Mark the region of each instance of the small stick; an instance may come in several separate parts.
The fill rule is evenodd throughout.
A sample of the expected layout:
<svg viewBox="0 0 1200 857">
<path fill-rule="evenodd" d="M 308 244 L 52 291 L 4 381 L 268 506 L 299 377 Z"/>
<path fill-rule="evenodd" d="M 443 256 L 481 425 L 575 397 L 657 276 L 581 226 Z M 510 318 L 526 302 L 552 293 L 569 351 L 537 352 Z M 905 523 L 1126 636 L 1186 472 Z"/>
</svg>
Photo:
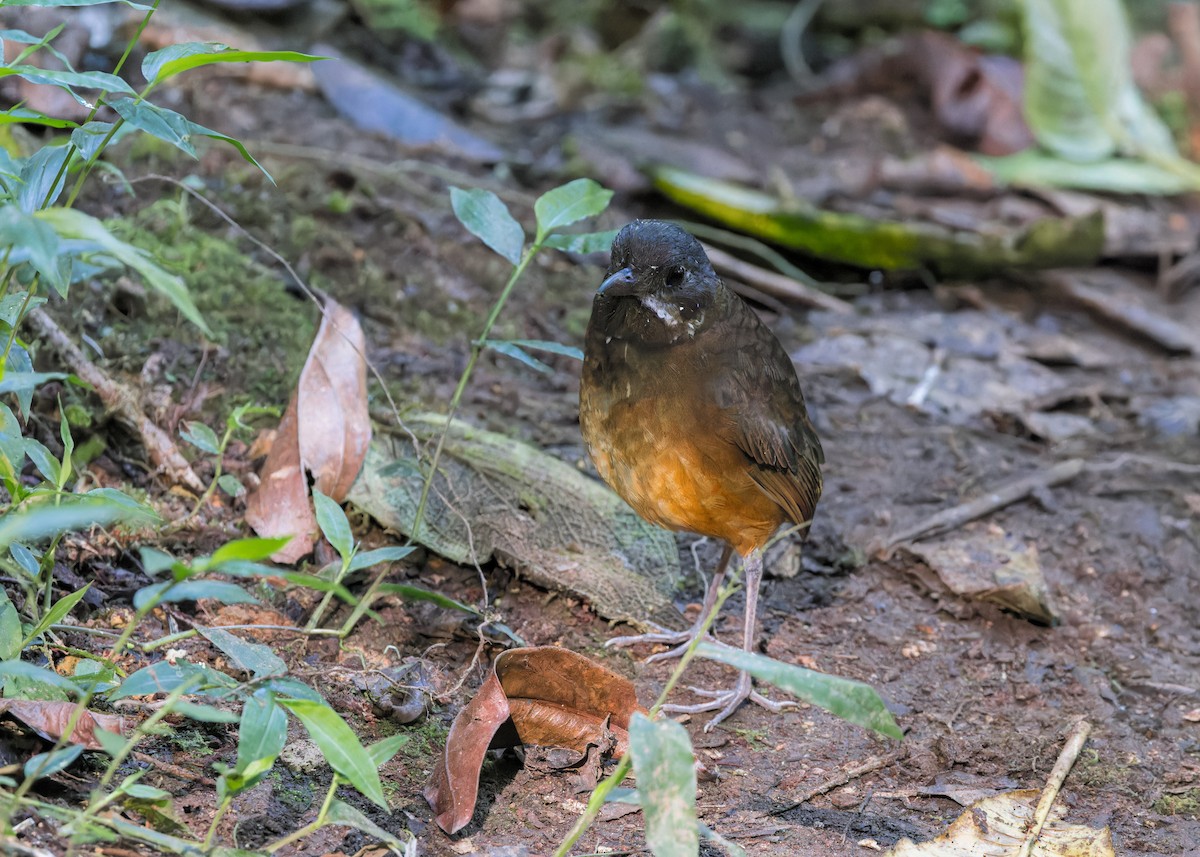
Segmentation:
<svg viewBox="0 0 1200 857">
<path fill-rule="evenodd" d="M 722 274 L 739 279 L 771 297 L 837 313 L 850 314 L 854 312 L 854 306 L 848 302 L 827 294 L 791 278 L 765 269 L 744 261 L 724 251 L 706 244 L 704 248 L 715 269 Z"/>
<path fill-rule="evenodd" d="M 890 766 L 900 759 L 903 754 L 900 750 L 889 755 L 872 757 L 858 765 L 841 772 L 794 798 L 793 802 L 783 807 L 770 810 L 768 814 L 774 816 L 782 815 L 800 806 L 813 798 L 846 784 L 862 776 Z"/>
<path fill-rule="evenodd" d="M 1185 324 L 1146 307 L 1128 295 L 1116 293 L 1083 282 L 1070 272 L 1051 272 L 1042 276 L 1060 294 L 1105 320 L 1152 341 L 1166 351 L 1200 354 L 1200 337 Z"/>
<path fill-rule="evenodd" d="M 166 762 L 151 755 L 137 751 L 132 752 L 133 758 L 143 763 L 155 766 L 165 773 L 178 779 L 184 779 L 208 787 L 214 787 L 214 781 L 204 776 L 174 764 Z"/>
<path fill-rule="evenodd" d="M 978 498 L 935 513 L 891 536 L 884 545 L 885 549 L 903 542 L 914 541 L 953 530 L 971 521 L 1003 508 L 1024 498 L 1043 488 L 1048 488 L 1074 479 L 1086 468 L 1086 462 L 1082 459 L 1069 459 L 1042 471 L 1015 479 Z"/>
<path fill-rule="evenodd" d="M 90 360 L 53 319 L 39 307 L 28 314 L 27 321 L 40 337 L 58 352 L 73 372 L 93 387 L 107 409 L 120 421 L 139 436 L 155 469 L 169 479 L 201 494 L 207 489 L 170 437 L 143 412 L 133 393 Z"/>
<path fill-rule="evenodd" d="M 1074 728 L 1049 775 L 1046 785 L 1036 807 L 1030 830 L 1017 853 L 1016 857 L 1029 857 L 1034 846 L 1049 816 L 1051 809 L 1068 774 L 1085 744 L 1091 728 L 1087 721 L 1080 721 Z"/>
</svg>

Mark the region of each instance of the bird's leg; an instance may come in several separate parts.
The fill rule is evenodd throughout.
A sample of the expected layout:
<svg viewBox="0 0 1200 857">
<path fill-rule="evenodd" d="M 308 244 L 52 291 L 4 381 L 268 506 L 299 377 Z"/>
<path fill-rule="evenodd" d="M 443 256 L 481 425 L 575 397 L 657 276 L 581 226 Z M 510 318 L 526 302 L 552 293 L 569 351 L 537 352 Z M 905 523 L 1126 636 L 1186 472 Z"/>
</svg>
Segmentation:
<svg viewBox="0 0 1200 857">
<path fill-rule="evenodd" d="M 727 544 L 707 589 L 702 609 L 695 623 L 691 628 L 684 631 L 673 632 L 665 629 L 643 634 L 617 637 L 606 642 L 605 647 L 621 647 L 647 643 L 672 645 L 674 648 L 653 655 L 646 659 L 646 664 L 682 656 L 693 640 L 701 633 L 704 622 L 716 603 L 719 592 L 733 551 L 732 547 Z"/>
<path fill-rule="evenodd" d="M 798 704 L 791 701 L 775 702 L 753 691 L 751 676 L 742 670 L 732 690 L 714 691 L 690 688 L 694 694 L 711 698 L 706 702 L 689 705 L 664 705 L 663 711 L 671 713 L 695 713 L 716 710 L 717 714 L 703 727 L 706 732 L 710 731 L 719 723 L 728 717 L 747 699 L 776 713 Z M 755 547 L 744 557 L 744 565 L 746 601 L 745 607 L 743 637 L 743 651 L 750 652 L 754 651 L 756 635 L 758 594 L 763 573 L 763 558 L 761 549 Z"/>
</svg>

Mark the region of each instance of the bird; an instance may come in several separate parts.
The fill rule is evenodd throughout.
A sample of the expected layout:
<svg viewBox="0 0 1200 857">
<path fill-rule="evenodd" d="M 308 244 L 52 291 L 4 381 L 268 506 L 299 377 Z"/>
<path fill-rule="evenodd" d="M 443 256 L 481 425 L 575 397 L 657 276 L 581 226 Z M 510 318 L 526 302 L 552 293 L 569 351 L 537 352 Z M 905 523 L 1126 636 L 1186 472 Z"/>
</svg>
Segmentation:
<svg viewBox="0 0 1200 857">
<path fill-rule="evenodd" d="M 587 449 L 600 477 L 644 519 L 674 531 L 687 531 L 725 542 L 723 553 L 706 592 L 704 609 L 692 629 L 676 633 L 664 630 L 609 640 L 609 646 L 660 642 L 677 647 L 654 657 L 679 656 L 702 630 L 703 621 L 715 603 L 733 552 L 742 557 L 745 595 L 742 649 L 754 651 L 764 546 L 786 521 L 798 525 L 806 534 L 823 487 L 824 451 L 808 413 L 797 372 L 785 349 L 756 313 L 717 276 L 700 242 L 679 226 L 659 220 L 634 220 L 619 231 L 611 245 L 610 264 L 594 297 L 586 334 L 580 389 L 580 427 Z M 750 674 L 741 671 L 732 688 L 717 691 L 692 689 L 707 702 L 663 707 L 670 712 L 716 712 L 706 730 L 730 716 L 746 699 L 777 712 L 794 703 L 772 701 L 753 690 Z"/>
</svg>

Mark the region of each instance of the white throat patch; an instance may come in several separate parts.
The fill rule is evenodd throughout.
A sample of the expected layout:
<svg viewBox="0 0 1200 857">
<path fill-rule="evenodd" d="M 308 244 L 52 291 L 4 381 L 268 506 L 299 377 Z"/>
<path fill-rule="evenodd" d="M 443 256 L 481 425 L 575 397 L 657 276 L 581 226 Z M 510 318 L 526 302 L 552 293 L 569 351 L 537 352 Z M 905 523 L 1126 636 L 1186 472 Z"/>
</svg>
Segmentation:
<svg viewBox="0 0 1200 857">
<path fill-rule="evenodd" d="M 648 295 L 641 298 L 642 304 L 659 318 L 670 330 L 675 331 L 678 336 L 685 332 L 690 336 L 694 336 L 697 328 L 704 316 L 700 315 L 690 320 L 685 321 L 682 316 L 682 308 L 673 302 L 666 301 L 655 295 Z"/>
</svg>

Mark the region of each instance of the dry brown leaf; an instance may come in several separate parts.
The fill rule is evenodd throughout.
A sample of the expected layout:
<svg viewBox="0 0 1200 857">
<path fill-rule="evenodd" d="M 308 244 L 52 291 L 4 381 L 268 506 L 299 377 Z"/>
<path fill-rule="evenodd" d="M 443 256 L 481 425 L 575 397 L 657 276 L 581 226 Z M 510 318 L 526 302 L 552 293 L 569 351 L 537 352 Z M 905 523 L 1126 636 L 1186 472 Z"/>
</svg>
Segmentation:
<svg viewBox="0 0 1200 857">
<path fill-rule="evenodd" d="M 0 713 L 6 713 L 18 719 L 44 739 L 53 742 L 60 738 L 78 707 L 75 703 L 56 701 L 12 699 L 0 699 Z M 73 744 L 80 744 L 90 751 L 103 749 L 95 735 L 96 727 L 118 734 L 125 734 L 125 719 L 121 716 L 102 714 L 85 710 L 79 716 L 69 740 Z"/>
<path fill-rule="evenodd" d="M 278 562 L 291 563 L 311 552 L 319 532 L 309 496 L 307 473 L 313 474 L 315 487 L 337 501 L 343 500 L 363 463 L 371 435 L 366 389 L 365 339 L 356 317 L 334 301 L 327 298 L 321 324 L 262 470 L 260 486 L 247 498 L 246 520 L 261 537 L 293 536 L 291 542 L 271 557 Z"/>
<path fill-rule="evenodd" d="M 487 750 L 522 744 L 569 748 L 582 753 L 611 733 L 616 745 L 614 757 L 622 756 L 627 746 L 629 720 L 640 708 L 632 682 L 582 655 L 555 646 L 512 649 L 497 656 L 492 672 L 473 698 L 458 714 L 424 793 L 439 826 L 447 833 L 455 833 L 470 822 L 476 803 L 480 770 Z"/>
<path fill-rule="evenodd" d="M 888 853 L 886 857 L 1012 857 L 1017 854 L 1028 832 L 1041 791 L 1031 789 L 1014 791 L 978 801 L 969 807 L 937 838 L 918 844 L 904 838 Z M 1066 823 L 1062 820 L 1066 811 L 1057 806 L 1052 811 L 1030 852 L 1030 857 L 1116 857 L 1108 827 L 1098 829 Z"/>
</svg>

